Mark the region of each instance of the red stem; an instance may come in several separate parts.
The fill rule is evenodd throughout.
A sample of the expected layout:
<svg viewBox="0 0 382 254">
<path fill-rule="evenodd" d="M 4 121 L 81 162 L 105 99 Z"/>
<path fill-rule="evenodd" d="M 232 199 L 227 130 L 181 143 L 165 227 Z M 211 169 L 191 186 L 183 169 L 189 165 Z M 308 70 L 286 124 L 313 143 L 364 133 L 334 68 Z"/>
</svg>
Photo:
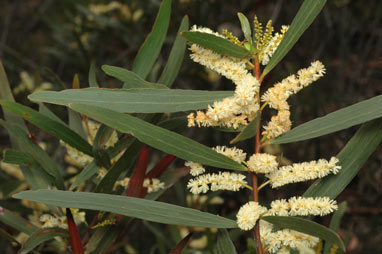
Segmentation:
<svg viewBox="0 0 382 254">
<path fill-rule="evenodd" d="M 66 208 L 66 212 L 67 222 L 69 230 L 70 236 L 70 243 L 72 247 L 73 253 L 74 254 L 83 254 L 84 252 L 81 240 L 78 232 L 77 227 L 74 221 L 74 219 L 70 210 L 70 208 Z"/>
<path fill-rule="evenodd" d="M 259 225 L 259 221 L 257 221 L 254 230 L 255 241 L 256 243 L 257 254 L 263 254 L 265 253 L 261 242 L 260 229 Z M 252 177 L 253 197 L 254 201 L 257 202 L 259 201 L 257 187 L 258 189 L 258 184 L 257 175 L 254 173 L 252 173 Z M 255 138 L 255 154 L 260 152 L 261 148 L 260 137 L 260 128 L 261 124 L 259 123 L 257 131 Z M 261 82 L 260 79 L 260 64 L 259 62 L 256 58 L 255 60 L 254 73 L 256 78 Z"/>
</svg>

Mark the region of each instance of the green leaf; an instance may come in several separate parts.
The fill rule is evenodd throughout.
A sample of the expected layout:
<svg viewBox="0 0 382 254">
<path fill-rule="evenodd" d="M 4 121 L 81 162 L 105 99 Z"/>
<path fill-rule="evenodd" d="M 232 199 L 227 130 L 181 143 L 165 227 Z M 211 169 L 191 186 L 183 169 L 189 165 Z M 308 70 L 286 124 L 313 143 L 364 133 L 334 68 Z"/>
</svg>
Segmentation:
<svg viewBox="0 0 382 254">
<path fill-rule="evenodd" d="M 82 183 L 90 178 L 97 172 L 99 168 L 97 165 L 95 160 L 92 161 L 92 162 L 86 165 L 83 169 L 76 177 L 69 189 L 72 190 L 79 186 Z M 134 140 L 134 138 L 129 138 L 128 140 L 124 141 L 123 140 L 114 145 L 115 146 L 106 150 L 107 153 L 110 158 L 114 158 L 121 150 L 127 147 L 129 147 Z"/>
<path fill-rule="evenodd" d="M 330 222 L 329 228 L 336 232 L 339 230 L 340 226 L 341 220 L 346 210 L 347 205 L 346 202 L 342 202 L 338 207 L 338 210 L 334 213 Z M 329 254 L 329 252 L 333 244 L 325 243 L 324 247 L 323 254 Z"/>
<path fill-rule="evenodd" d="M 252 42 L 252 35 L 250 24 L 247 18 L 244 14 L 239 12 L 238 14 L 237 14 L 240 21 L 242 30 L 247 41 Z"/>
<path fill-rule="evenodd" d="M 217 242 L 215 248 L 214 254 L 235 254 L 237 253 L 235 248 L 229 235 L 227 230 L 225 229 L 219 229 L 217 236 Z"/>
<path fill-rule="evenodd" d="M 368 158 L 375 150 L 382 140 L 382 119 L 377 119 L 368 123 L 367 123 L 358 130 L 357 132 L 337 156 L 342 167 L 342 169 L 335 175 L 330 175 L 314 182 L 304 194 L 305 197 L 313 197 L 326 196 L 335 199 L 346 187 L 356 175 Z"/>
<path fill-rule="evenodd" d="M 21 151 L 15 150 L 4 150 L 3 153 L 3 157 L 2 161 L 6 163 L 21 165 L 38 165 L 38 164 L 34 159 L 33 157 L 28 154 Z"/>
<path fill-rule="evenodd" d="M 174 131 L 179 132 L 183 131 L 183 130 L 187 129 L 187 125 L 188 121 L 186 116 L 182 116 L 178 117 L 174 117 L 169 119 L 165 119 L 157 123 L 159 124 L 156 124 L 160 127 Z"/>
<path fill-rule="evenodd" d="M 283 39 L 274 54 L 265 68 L 262 75 L 263 76 L 269 73 L 282 59 L 290 50 L 301 36 L 306 29 L 310 26 L 318 14 L 319 14 L 326 2 L 326 0 L 305 0 L 301 6 L 293 21 Z"/>
<path fill-rule="evenodd" d="M 160 202 L 124 196 L 83 192 L 74 192 L 51 190 L 38 190 L 36 191 L 26 191 L 13 195 L 14 198 L 39 202 L 67 208 L 77 208 L 84 209 L 105 211 L 145 220 L 167 224 L 181 225 L 193 227 L 201 227 L 208 228 L 212 227 L 219 228 L 231 228 L 236 227 L 236 222 L 229 219 L 197 210 Z"/>
<path fill-rule="evenodd" d="M 26 189 L 24 188 L 27 187 L 27 182 L 26 184 L 25 180 L 19 180 L 7 179 L 6 181 L 2 181 L 0 184 L 0 191 L 2 194 L 2 199 L 5 200 L 9 198 L 9 197 L 22 189 Z"/>
<path fill-rule="evenodd" d="M 303 124 L 287 132 L 281 136 L 271 141 L 272 144 L 278 144 L 287 143 L 309 139 L 331 133 L 362 123 L 381 117 L 382 117 L 382 95 L 380 95 L 367 100 L 366 100 L 333 112 L 323 117 L 320 117 Z"/>
<path fill-rule="evenodd" d="M 98 166 L 109 168 L 111 167 L 111 164 L 109 156 L 105 150 L 103 149 L 106 143 L 109 139 L 114 131 L 113 129 L 108 127 L 104 125 L 100 125 L 93 142 L 93 150 L 94 158 Z"/>
<path fill-rule="evenodd" d="M 186 47 L 186 41 L 182 38 L 180 33 L 185 30 L 188 30 L 189 24 L 188 16 L 186 14 L 182 20 L 181 24 L 178 30 L 176 38 L 174 42 L 166 65 L 158 81 L 158 83 L 166 85 L 167 87 L 171 87 L 175 79 L 179 72 L 181 65 L 183 61 Z"/>
<path fill-rule="evenodd" d="M 62 125 L 66 125 L 66 123 L 64 122 L 57 116 L 46 106 L 42 103 L 38 103 L 39 105 L 39 113 L 40 113 L 48 117 L 53 120 L 62 124 Z"/>
<path fill-rule="evenodd" d="M 76 177 L 74 181 L 70 187 L 69 190 L 72 190 L 79 186 L 82 183 L 90 178 L 99 170 L 99 166 L 97 165 L 95 160 L 93 160 L 93 161 L 85 166 L 82 170 Z"/>
<path fill-rule="evenodd" d="M 164 85 L 160 84 L 154 83 L 149 82 L 143 79 L 135 73 L 126 69 L 114 66 L 104 65 L 103 64 L 102 69 L 106 74 L 115 78 L 125 83 L 123 87 L 126 89 L 137 88 L 142 88 L 161 89 L 168 89 L 168 87 Z"/>
<path fill-rule="evenodd" d="M 0 99 L 13 102 L 15 101 L 10 88 L 5 70 L 4 69 L 1 59 L 0 60 Z M 27 128 L 24 122 L 21 118 L 17 116 L 13 113 L 6 109 L 3 110 L 4 115 L 4 119 L 8 122 L 19 125 L 21 127 L 27 132 Z M 10 137 L 13 148 L 18 148 L 17 145 L 17 140 L 16 142 L 17 137 L 10 135 Z"/>
<path fill-rule="evenodd" d="M 282 228 L 286 228 L 314 236 L 337 245 L 338 245 L 340 249 L 345 250 L 344 244 L 339 236 L 332 230 L 317 223 L 310 220 L 296 217 L 278 216 L 266 216 L 261 218 L 262 219 L 275 225 Z"/>
<path fill-rule="evenodd" d="M 91 62 L 90 68 L 89 70 L 89 74 L 88 79 L 90 88 L 91 87 L 99 87 L 96 76 L 96 68 L 94 62 Z"/>
<path fill-rule="evenodd" d="M 82 152 L 92 156 L 92 148 L 90 144 L 80 136 L 65 125 L 48 117 L 30 108 L 23 105 L 17 103 L 0 100 L 0 104 L 4 107 L 28 121 L 41 129 L 63 141 Z"/>
<path fill-rule="evenodd" d="M 107 227 L 102 227 L 97 229 L 90 239 L 86 246 L 87 253 L 96 253 L 94 254 L 108 253 L 108 249 L 113 242 L 117 238 L 119 231 L 115 226 L 105 226 Z"/>
<path fill-rule="evenodd" d="M 15 229 L 28 235 L 30 235 L 38 229 L 36 226 L 30 223 L 26 220 L 20 216 L 15 214 L 15 213 L 6 209 L 0 207 L 0 221 L 6 225 L 7 225 Z"/>
<path fill-rule="evenodd" d="M 153 192 L 146 194 L 145 199 L 153 200 L 157 200 L 159 198 L 170 188 L 178 182 L 182 178 L 189 175 L 189 170 L 185 168 L 169 168 L 159 177 L 160 181 L 165 183 L 165 188 L 156 192 Z"/>
<path fill-rule="evenodd" d="M 107 89 L 87 88 L 85 89 L 72 89 L 64 90 L 59 92 L 47 91 L 38 92 L 31 95 L 28 98 L 33 101 L 38 101 L 68 106 L 71 103 L 80 103 L 86 105 L 92 105 L 112 110 L 123 113 L 148 113 L 175 112 L 202 109 L 206 108 L 215 101 L 221 100 L 225 98 L 233 95 L 233 91 L 215 91 L 168 89 L 164 90 L 160 89 Z"/>
<path fill-rule="evenodd" d="M 186 31 L 181 33 L 183 37 L 192 43 L 194 43 L 211 50 L 217 53 L 222 55 L 226 55 L 238 58 L 249 58 L 251 55 L 251 53 L 243 47 L 236 45 L 225 39 L 212 34 L 197 32 Z"/>
<path fill-rule="evenodd" d="M 230 141 L 230 144 L 234 144 L 240 141 L 242 141 L 253 137 L 257 133 L 259 124 L 261 119 L 261 112 L 258 112 L 255 118 L 246 126 L 244 128 L 235 138 Z"/>
<path fill-rule="evenodd" d="M 134 61 L 132 70 L 137 74 L 144 79 L 150 71 L 156 59 L 159 54 L 165 38 L 169 24 L 170 20 L 171 10 L 171 0 L 163 0 L 151 32 L 147 37 L 145 41 L 141 47 Z"/>
<path fill-rule="evenodd" d="M 67 238 L 69 235 L 67 231 L 59 228 L 43 228 L 34 232 L 27 240 L 23 245 L 19 252 L 20 254 L 24 254 L 28 253 L 41 244 L 45 242 L 53 239 L 58 236 L 63 238 Z"/>
<path fill-rule="evenodd" d="M 86 115 L 111 127 L 123 133 L 127 133 L 131 134 L 143 143 L 147 144 L 155 148 L 182 159 L 201 163 L 205 165 L 228 169 L 241 170 L 246 170 L 246 168 L 238 163 L 227 157 L 216 152 L 212 149 L 174 132 L 167 130 L 146 122 L 138 118 L 106 109 L 98 107 L 76 104 L 71 104 L 70 107 L 74 110 Z"/>
<path fill-rule="evenodd" d="M 88 137 L 86 132 L 82 123 L 82 117 L 76 112 L 70 109 L 68 109 L 69 127 L 83 138 L 83 139 L 87 140 Z"/>
<path fill-rule="evenodd" d="M 125 171 L 125 175 L 129 175 L 135 165 L 136 161 L 138 157 L 140 148 L 141 148 L 141 143 L 134 138 L 130 138 L 133 139 L 132 143 L 124 153 L 112 167 L 108 171 L 106 175 L 105 175 L 97 186 L 94 192 L 111 193 L 113 189 L 115 183 L 118 179 L 122 172 Z"/>
<path fill-rule="evenodd" d="M 0 125 L 7 129 L 8 132 L 17 137 L 17 141 L 21 150 L 26 153 L 33 157 L 34 159 L 47 173 L 55 178 L 55 181 L 58 188 L 63 189 L 64 185 L 63 179 L 60 173 L 59 165 L 54 162 L 50 157 L 41 147 L 34 143 L 28 138 L 28 134 L 23 130 L 23 128 L 18 125 L 8 123 L 0 119 Z"/>
</svg>

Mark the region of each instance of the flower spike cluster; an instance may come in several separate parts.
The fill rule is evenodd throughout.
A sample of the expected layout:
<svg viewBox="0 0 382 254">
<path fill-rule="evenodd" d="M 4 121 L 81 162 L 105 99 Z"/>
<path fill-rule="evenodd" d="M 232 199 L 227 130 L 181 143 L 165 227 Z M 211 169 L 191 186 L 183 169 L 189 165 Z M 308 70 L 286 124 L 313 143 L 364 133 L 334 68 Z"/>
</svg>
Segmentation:
<svg viewBox="0 0 382 254">
<path fill-rule="evenodd" d="M 278 230 L 274 231 L 272 224 L 262 220 L 260 220 L 260 229 L 261 239 L 265 247 L 270 254 L 289 254 L 291 249 L 297 249 L 301 253 L 313 254 L 315 253 L 313 249 L 319 242 L 319 238 L 315 237 L 289 229 Z"/>
<path fill-rule="evenodd" d="M 272 108 L 278 110 L 278 114 L 272 117 L 270 122 L 264 127 L 264 131 L 262 133 L 269 140 L 277 137 L 289 130 L 290 130 L 291 126 L 290 115 L 289 109 L 290 107 L 287 101 L 288 98 L 313 82 L 317 80 L 325 74 L 325 67 L 320 61 L 312 62 L 310 67 L 301 69 L 298 71 L 297 76 L 293 75 L 289 76 L 273 86 L 273 87 L 268 89 L 261 97 L 261 100 L 266 103 Z"/>
<path fill-rule="evenodd" d="M 197 111 L 196 115 L 192 112 L 188 117 L 188 127 L 199 126 L 207 127 L 212 126 L 221 126 L 237 128 L 241 125 L 245 125 L 254 118 L 259 109 L 259 105 L 255 97 L 258 94 L 260 85 L 256 78 L 248 72 L 246 65 L 246 61 L 241 59 L 221 55 L 210 50 L 194 44 L 189 49 L 193 52 L 190 56 L 192 60 L 208 68 L 217 72 L 223 76 L 233 81 L 236 87 L 234 96 L 226 98 L 221 101 L 216 101 L 213 105 L 208 107 L 207 112 Z M 195 31 L 212 34 L 224 38 L 224 36 L 210 30 L 210 29 L 193 26 L 191 31 Z"/>
<path fill-rule="evenodd" d="M 234 95 L 208 106 L 206 112 L 200 111 L 188 115 L 188 127 L 196 126 L 200 127 L 219 126 L 237 128 L 241 125 L 246 125 L 255 118 L 257 112 L 267 106 L 278 111 L 263 128 L 263 138 L 261 142 L 271 140 L 290 130 L 292 124 L 290 118 L 290 107 L 287 101 L 291 95 L 295 94 L 321 77 L 325 74 L 325 66 L 319 61 L 312 62 L 308 68 L 303 68 L 293 75 L 287 77 L 270 88 L 260 97 L 259 92 L 261 83 L 248 71 L 247 66 L 254 67 L 250 61 L 222 55 L 193 43 L 190 48 L 192 60 L 210 69 L 231 80 L 236 86 Z M 236 215 L 238 227 L 243 230 L 250 230 L 254 228 L 256 223 L 260 224 L 261 241 L 268 253 L 273 254 L 279 253 L 283 254 L 289 253 L 292 249 L 297 250 L 301 253 L 315 253 L 313 249 L 321 243 L 318 238 L 292 230 L 286 229 L 281 230 L 273 228 L 271 224 L 260 219 L 264 216 L 324 216 L 330 214 L 338 208 L 336 201 L 326 197 L 290 197 L 292 198 L 271 201 L 270 208 L 263 207 L 257 202 L 251 201 L 243 205 Z M 333 156 L 330 160 L 320 159 L 316 161 L 304 162 L 280 167 L 276 156 L 265 153 L 257 153 L 253 155 L 246 161 L 246 153 L 238 148 L 230 148 L 223 146 L 219 146 L 212 149 L 247 167 L 247 171 L 253 174 L 264 174 L 268 180 L 259 187 L 257 191 L 269 184 L 273 189 L 291 183 L 295 183 L 324 177 L 331 173 L 336 174 L 342 168 L 338 164 L 339 160 Z M 190 168 L 190 174 L 195 177 L 188 182 L 187 188 L 195 195 L 209 191 L 224 190 L 237 191 L 245 187 L 250 188 L 245 180 L 245 175 L 227 172 L 207 173 L 202 164 L 196 162 L 188 161 L 184 165 Z M 266 66 L 288 30 L 288 26 L 283 26 L 279 33 L 273 33 L 274 29 L 270 20 L 266 25 L 265 30 L 256 16 L 254 22 L 254 43 L 247 50 L 253 49 L 255 68 L 259 67 L 259 63 Z M 191 30 L 214 35 L 225 39 L 236 45 L 242 46 L 243 42 L 229 32 L 224 30 L 223 35 L 206 28 L 193 26 Z M 264 103 L 260 109 L 259 105 L 260 101 Z"/>
</svg>

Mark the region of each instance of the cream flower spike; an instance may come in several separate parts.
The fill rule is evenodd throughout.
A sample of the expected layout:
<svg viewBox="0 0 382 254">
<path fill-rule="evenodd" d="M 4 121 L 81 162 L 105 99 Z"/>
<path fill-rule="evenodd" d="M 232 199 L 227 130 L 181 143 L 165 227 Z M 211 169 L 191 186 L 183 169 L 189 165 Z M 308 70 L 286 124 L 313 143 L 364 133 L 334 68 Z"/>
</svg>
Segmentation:
<svg viewBox="0 0 382 254">
<path fill-rule="evenodd" d="M 271 58 L 278 47 L 280 43 L 284 37 L 285 33 L 288 31 L 289 27 L 290 26 L 284 25 L 283 25 L 281 29 L 280 33 L 276 33 L 271 39 L 266 47 L 262 53 L 260 57 L 262 66 L 263 65 L 267 65 L 270 59 Z"/>
<path fill-rule="evenodd" d="M 303 197 L 292 197 L 287 201 L 284 199 L 280 200 L 276 200 L 271 203 L 271 208 L 272 209 L 268 210 L 269 215 L 276 216 L 306 216 L 310 215 L 319 216 L 324 216 L 333 212 L 339 208 L 335 200 L 331 200 L 330 198 L 326 197 L 314 197 L 316 198 L 310 197 L 307 198 Z"/>
<path fill-rule="evenodd" d="M 264 125 L 264 130 L 262 133 L 263 136 L 266 136 L 269 140 L 277 137 L 291 129 L 292 124 L 290 120 L 290 112 L 287 110 L 280 110 L 277 115 L 272 117 L 270 122 L 265 126 Z"/>
<path fill-rule="evenodd" d="M 190 173 L 192 176 L 196 176 L 204 173 L 205 171 L 205 169 L 202 164 L 190 161 L 186 161 L 185 164 L 185 166 L 190 167 Z"/>
<path fill-rule="evenodd" d="M 325 67 L 320 61 L 312 62 L 310 67 L 301 69 L 298 71 L 297 75 L 291 75 L 267 90 L 262 96 L 261 99 L 263 102 L 267 102 L 270 107 L 279 110 L 289 110 L 289 106 L 286 101 L 291 95 L 295 94 L 305 87 L 317 80 L 325 74 Z"/>
<path fill-rule="evenodd" d="M 291 183 L 301 182 L 315 179 L 324 177 L 331 173 L 337 174 L 342 167 L 336 164 L 340 161 L 335 157 L 333 157 L 328 161 L 324 159 L 319 159 L 318 161 L 314 161 L 299 163 L 295 163 L 291 165 L 285 166 L 282 167 L 270 174 L 266 175 L 269 179 L 273 188 L 275 188 Z"/>
<path fill-rule="evenodd" d="M 214 32 L 214 31 L 207 27 L 203 27 L 195 25 L 193 25 L 190 30 L 190 31 L 197 32 L 212 34 L 219 37 L 224 38 L 225 38 L 225 36 L 217 32 Z"/>
<path fill-rule="evenodd" d="M 200 175 L 193 179 L 190 179 L 186 187 L 189 188 L 191 193 L 196 194 L 205 193 L 210 190 L 212 191 L 223 190 L 238 191 L 242 188 L 248 183 L 244 180 L 247 176 L 240 174 L 228 172 L 219 172 L 219 174 L 208 174 Z"/>
<path fill-rule="evenodd" d="M 235 147 L 230 148 L 225 146 L 216 146 L 216 147 L 212 149 L 219 153 L 226 156 L 227 157 L 232 159 L 239 163 L 245 162 L 246 154 L 242 149 L 239 149 Z"/>
<path fill-rule="evenodd" d="M 311 254 L 309 253 L 315 254 L 314 248 L 319 242 L 319 238 L 302 233 L 292 230 L 286 229 L 274 231 L 273 229 L 273 225 L 265 221 L 260 220 L 260 229 L 261 239 L 265 247 L 270 254 L 290 254 L 290 248 L 296 249 L 300 251 L 300 253 Z"/>
</svg>

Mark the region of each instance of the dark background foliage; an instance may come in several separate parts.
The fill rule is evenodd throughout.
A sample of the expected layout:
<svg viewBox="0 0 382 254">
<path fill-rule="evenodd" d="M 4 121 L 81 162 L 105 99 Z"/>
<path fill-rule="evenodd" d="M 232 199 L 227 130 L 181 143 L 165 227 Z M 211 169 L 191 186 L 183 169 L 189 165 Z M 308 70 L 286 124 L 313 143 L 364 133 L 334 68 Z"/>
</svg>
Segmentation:
<svg viewBox="0 0 382 254">
<path fill-rule="evenodd" d="M 54 89 L 70 88 L 74 74 L 78 73 L 81 87 L 88 87 L 87 80 L 90 63 L 95 62 L 101 87 L 118 87 L 122 85 L 104 74 L 99 67 L 104 64 L 113 65 L 131 69 L 133 60 L 145 37 L 150 31 L 160 4 L 160 0 L 138 0 L 120 1 L 127 6 L 125 12 L 118 9 L 98 16 L 92 14 L 87 7 L 91 4 L 109 3 L 109 1 L 0 0 L 0 54 L 12 88 L 20 83 L 20 72 L 27 71 L 38 84 L 47 80 L 54 85 Z M 268 86 L 303 67 L 307 67 L 312 60 L 319 59 L 326 65 L 327 75 L 291 99 L 294 126 L 336 110 L 382 93 L 382 2 L 378 0 L 361 1 L 353 0 L 329 0 L 322 12 L 283 61 L 265 80 L 264 87 Z M 240 24 L 236 15 L 239 10 L 252 20 L 255 13 L 264 24 L 270 18 L 278 31 L 282 24 L 290 24 L 302 1 L 272 0 L 207 0 L 174 0 L 170 27 L 161 55 L 149 76 L 150 80 L 155 80 L 165 63 L 182 17 L 188 15 L 192 24 L 210 27 L 215 30 L 228 29 L 241 38 Z M 349 205 L 341 227 L 343 234 L 351 229 L 352 235 L 348 253 L 377 253 L 381 251 L 382 231 L 382 148 L 379 147 L 345 191 L 338 198 L 339 202 L 346 200 Z M 308 141 L 270 148 L 282 152 L 284 157 L 295 162 L 320 158 L 328 158 L 338 153 L 360 126 Z M 220 90 L 233 88 L 232 84 L 192 62 L 187 54 L 174 88 Z M 233 134 L 198 129 L 190 131 L 189 135 L 202 143 L 213 145 L 225 145 L 232 138 Z M 262 194 L 268 198 L 290 196 L 294 193 L 302 193 L 310 183 L 306 183 L 273 191 L 267 191 Z M 224 194 L 228 207 L 237 207 L 236 194 Z M 8 148 L 7 133 L 0 129 L 1 149 Z M 26 98 L 27 92 L 16 94 L 16 101 L 33 106 Z M 250 141 L 239 145 L 249 151 L 254 149 Z M 176 198 L 167 195 L 165 199 L 180 203 L 181 195 Z M 38 138 L 49 142 L 49 137 L 39 133 Z M 66 118 L 61 108 L 55 108 L 62 118 Z M 0 249 L 8 244 L 0 239 Z M 245 242 L 237 241 L 240 250 Z M 0 182 L 7 180 L 0 175 Z M 328 217 L 322 223 L 328 223 Z M 141 235 L 146 233 L 140 229 Z"/>
</svg>

